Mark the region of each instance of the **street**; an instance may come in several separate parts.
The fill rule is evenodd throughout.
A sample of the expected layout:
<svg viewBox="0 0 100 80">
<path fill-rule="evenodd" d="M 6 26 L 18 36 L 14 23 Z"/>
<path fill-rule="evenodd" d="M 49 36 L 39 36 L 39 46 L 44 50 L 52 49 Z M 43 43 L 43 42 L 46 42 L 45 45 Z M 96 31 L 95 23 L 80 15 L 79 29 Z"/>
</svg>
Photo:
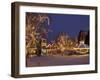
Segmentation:
<svg viewBox="0 0 100 80">
<path fill-rule="evenodd" d="M 44 66 L 55 66 L 68 65 L 78 65 L 85 64 L 89 64 L 89 54 L 84 54 L 86 55 L 77 55 L 63 56 L 58 55 L 50 56 L 39 56 L 41 57 L 37 56 L 35 56 L 25 59 L 27 60 L 26 65 L 26 67 L 37 67 L 41 66 L 39 67 Z"/>
</svg>

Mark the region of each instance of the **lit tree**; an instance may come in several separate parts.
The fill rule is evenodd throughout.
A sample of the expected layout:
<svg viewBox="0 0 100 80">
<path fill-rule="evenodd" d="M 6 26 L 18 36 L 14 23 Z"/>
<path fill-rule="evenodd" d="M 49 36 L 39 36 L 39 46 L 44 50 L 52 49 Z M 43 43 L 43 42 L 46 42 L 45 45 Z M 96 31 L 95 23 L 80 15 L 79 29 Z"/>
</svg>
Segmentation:
<svg viewBox="0 0 100 80">
<path fill-rule="evenodd" d="M 50 21 L 49 17 L 45 14 L 31 13 L 26 13 L 26 47 L 33 47 L 33 45 L 35 45 L 37 49 L 37 55 L 40 56 L 41 56 L 41 46 L 42 38 L 46 38 L 47 34 L 49 30 L 47 26 L 50 25 Z"/>
</svg>

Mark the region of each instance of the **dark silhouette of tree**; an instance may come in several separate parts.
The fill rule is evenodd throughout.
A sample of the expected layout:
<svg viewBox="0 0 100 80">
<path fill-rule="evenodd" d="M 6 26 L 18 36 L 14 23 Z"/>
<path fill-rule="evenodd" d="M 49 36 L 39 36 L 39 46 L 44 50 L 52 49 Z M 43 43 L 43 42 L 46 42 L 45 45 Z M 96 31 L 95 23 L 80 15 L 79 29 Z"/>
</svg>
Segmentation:
<svg viewBox="0 0 100 80">
<path fill-rule="evenodd" d="M 89 31 L 88 29 L 85 41 L 85 44 L 89 45 Z"/>
<path fill-rule="evenodd" d="M 86 38 L 85 32 L 82 30 L 81 29 L 78 35 L 78 43 L 81 41 L 85 41 L 85 36 Z"/>
</svg>

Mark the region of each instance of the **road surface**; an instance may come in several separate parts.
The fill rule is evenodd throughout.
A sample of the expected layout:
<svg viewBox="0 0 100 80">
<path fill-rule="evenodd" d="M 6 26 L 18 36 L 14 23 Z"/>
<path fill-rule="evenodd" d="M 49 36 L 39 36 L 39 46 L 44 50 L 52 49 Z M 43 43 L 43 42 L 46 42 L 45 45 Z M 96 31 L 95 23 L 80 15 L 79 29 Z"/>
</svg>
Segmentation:
<svg viewBox="0 0 100 80">
<path fill-rule="evenodd" d="M 35 56 L 25 59 L 27 60 L 26 65 L 28 67 L 33 67 L 46 66 L 53 66 L 66 65 L 78 65 L 85 64 L 89 64 L 89 55 L 87 54 L 85 55 L 78 55 L 64 56 L 57 55 L 53 56 L 39 56 L 41 57 L 37 56 Z"/>
</svg>

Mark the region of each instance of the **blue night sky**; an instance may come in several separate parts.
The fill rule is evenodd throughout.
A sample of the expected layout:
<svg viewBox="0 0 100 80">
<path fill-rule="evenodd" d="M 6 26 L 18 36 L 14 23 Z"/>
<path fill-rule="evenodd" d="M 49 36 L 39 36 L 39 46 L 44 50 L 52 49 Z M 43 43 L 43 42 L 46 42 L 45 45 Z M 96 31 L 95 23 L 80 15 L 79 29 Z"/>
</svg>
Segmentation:
<svg viewBox="0 0 100 80">
<path fill-rule="evenodd" d="M 55 40 L 55 39 L 60 32 L 66 32 L 69 36 L 74 38 L 78 36 L 79 31 L 82 30 L 86 31 L 89 30 L 89 15 L 80 15 L 66 14 L 48 14 L 48 15 L 50 18 L 50 22 L 49 29 L 53 31 L 51 32 L 49 32 L 48 35 L 48 41 Z"/>
</svg>

